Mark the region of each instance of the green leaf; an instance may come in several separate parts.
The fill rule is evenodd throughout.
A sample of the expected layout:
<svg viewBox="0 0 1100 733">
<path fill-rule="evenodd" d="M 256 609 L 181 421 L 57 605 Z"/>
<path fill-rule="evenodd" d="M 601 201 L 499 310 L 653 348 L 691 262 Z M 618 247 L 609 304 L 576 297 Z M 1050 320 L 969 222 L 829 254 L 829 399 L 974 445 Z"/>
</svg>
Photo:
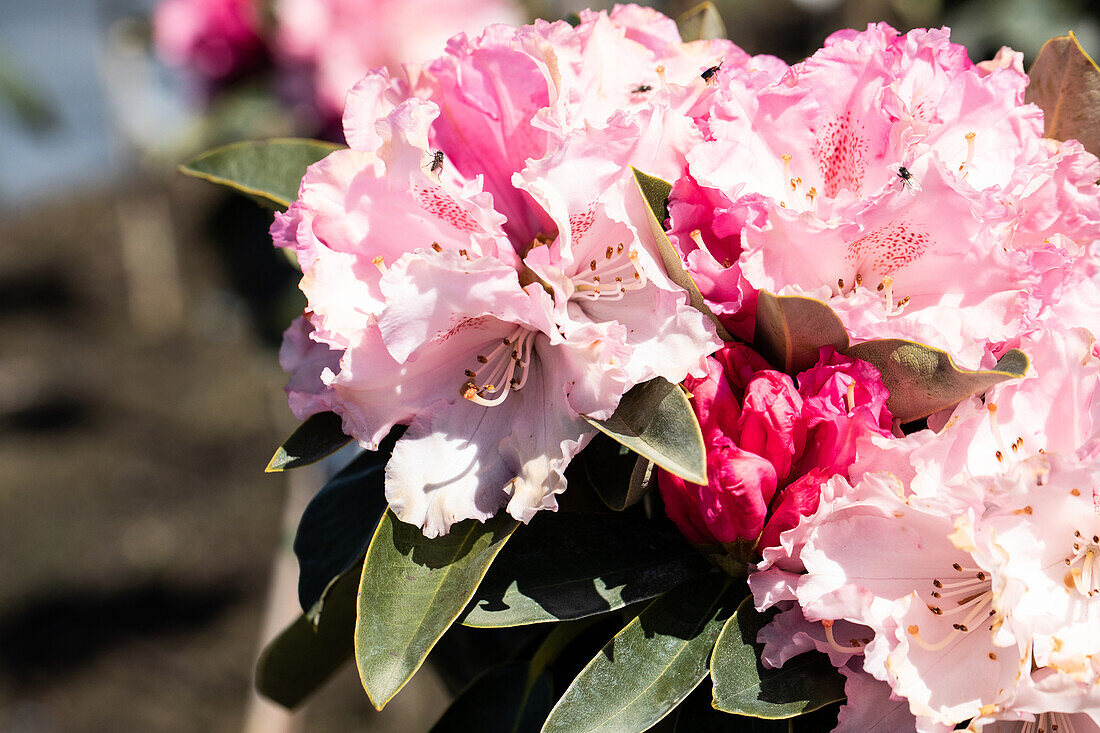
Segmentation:
<svg viewBox="0 0 1100 733">
<path fill-rule="evenodd" d="M 266 467 L 264 472 L 277 472 L 311 464 L 332 454 L 350 442 L 351 438 L 343 433 L 341 417 L 331 412 L 323 412 L 311 416 L 305 420 L 283 444 L 278 448 Z"/>
<path fill-rule="evenodd" d="M 626 733 L 646 730 L 674 709 L 706 676 L 708 658 L 720 630 L 745 592 L 744 585 L 716 572 L 684 583 L 658 598 L 620 631 L 581 672 L 559 700 L 543 727 L 543 733 L 576 733 L 591 731 Z"/>
<path fill-rule="evenodd" d="M 669 240 L 663 224 L 668 218 L 667 201 L 672 188 L 672 184 L 659 178 L 652 177 L 632 167 L 632 170 L 636 183 L 646 205 L 649 226 L 669 279 L 687 291 L 690 304 L 705 315 L 714 323 L 719 337 L 726 341 L 731 341 L 732 337 L 708 306 L 694 281 L 684 267 L 679 255 Z"/>
<path fill-rule="evenodd" d="M 759 659 L 764 645 L 756 641 L 759 630 L 774 616 L 774 611 L 762 614 L 756 611 L 750 598 L 745 598 L 719 635 L 711 661 L 711 672 L 714 694 L 714 707 L 725 712 L 770 719 L 784 719 L 803 714 L 844 698 L 844 678 L 831 664 L 826 655 L 815 651 L 803 653 L 789 660 L 780 669 L 765 669 Z"/>
<path fill-rule="evenodd" d="M 701 40 L 713 40 L 727 38 L 727 31 L 719 11 L 712 2 L 707 1 L 700 4 L 680 15 L 676 21 L 682 40 L 686 42 Z"/>
<path fill-rule="evenodd" d="M 330 586 L 344 573 L 360 564 L 378 522 L 387 507 L 384 491 L 384 467 L 391 450 L 364 452 L 326 483 L 319 493 L 308 504 L 299 523 L 293 548 L 299 562 L 299 600 L 303 609 L 311 614 L 314 607 L 325 595 Z"/>
<path fill-rule="evenodd" d="M 1043 46 L 1029 71 L 1030 80 L 1025 92 L 1025 101 L 1039 106 L 1044 111 L 1044 136 L 1059 140 L 1078 139 L 1091 154 L 1100 155 L 1100 69 L 1079 43 L 1075 35 L 1071 32 L 1067 35 L 1051 39 Z"/>
<path fill-rule="evenodd" d="M 209 150 L 181 165 L 179 169 L 182 173 L 230 188 L 258 199 L 262 202 L 280 209 L 286 209 L 297 197 L 299 186 L 308 166 L 322 159 L 334 151 L 345 147 L 324 141 L 288 138 L 281 138 L 267 141 L 240 142 Z"/>
<path fill-rule="evenodd" d="M 683 390 L 660 377 L 633 388 L 624 395 L 613 415 L 606 420 L 587 419 L 590 424 L 631 450 L 690 482 L 703 485 L 707 484 L 706 454 L 698 421 Z"/>
<path fill-rule="evenodd" d="M 519 523 L 503 512 L 484 523 L 468 520 L 453 525 L 446 536 L 427 539 L 418 528 L 400 521 L 388 510 L 379 523 L 366 554 L 359 592 L 355 636 L 355 653 L 361 681 L 373 705 L 380 711 L 407 682 L 421 665 L 431 649 L 467 605 L 489 567 Z"/>
<path fill-rule="evenodd" d="M 817 362 L 819 347 L 831 345 L 842 352 L 850 345 L 847 332 L 838 316 L 823 301 L 797 296 L 776 296 L 764 290 L 759 292 L 754 337 L 754 348 L 773 365 L 792 376 L 813 366 Z"/>
<path fill-rule="evenodd" d="M 676 532 L 634 514 L 587 514 L 542 512 L 510 540 L 484 578 L 462 618 L 463 625 L 479 627 L 503 627 L 581 618 L 607 612 L 655 597 L 688 578 L 707 573 L 712 566 Z"/>
<path fill-rule="evenodd" d="M 549 673 L 541 673 L 529 687 L 517 682 L 526 678 L 530 670 L 530 664 L 521 662 L 510 662 L 493 667 L 485 671 L 457 696 L 439 720 L 431 729 L 431 733 L 466 733 L 473 730 L 482 733 L 515 733 L 538 730 L 553 704 L 553 689 Z"/>
<path fill-rule="evenodd" d="M 256 684 L 259 692 L 275 702 L 288 708 L 294 708 L 328 680 L 352 655 L 355 623 L 355 598 L 358 574 L 348 573 L 333 584 L 314 620 L 303 615 L 266 646 L 260 656 L 256 670 Z"/>
<path fill-rule="evenodd" d="M 639 456 L 607 435 L 598 433 L 584 450 L 580 457 L 587 479 L 597 494 L 607 507 L 615 511 L 621 511 L 641 500 L 649 487 L 648 481 L 642 482 L 650 474 L 644 470 L 646 466 L 652 466 L 651 462 Z M 635 477 L 642 465 L 642 478 Z"/>
<path fill-rule="evenodd" d="M 1028 359 L 1022 351 L 1013 349 L 1005 353 L 992 370 L 971 371 L 959 369 L 946 352 L 920 343 L 898 339 L 880 339 L 858 344 L 847 349 L 846 354 L 869 362 L 879 370 L 890 395 L 887 404 L 895 418 L 903 423 L 919 419 L 945 408 L 951 407 L 971 395 L 981 393 L 999 382 L 1024 376 L 1028 368 Z"/>
</svg>

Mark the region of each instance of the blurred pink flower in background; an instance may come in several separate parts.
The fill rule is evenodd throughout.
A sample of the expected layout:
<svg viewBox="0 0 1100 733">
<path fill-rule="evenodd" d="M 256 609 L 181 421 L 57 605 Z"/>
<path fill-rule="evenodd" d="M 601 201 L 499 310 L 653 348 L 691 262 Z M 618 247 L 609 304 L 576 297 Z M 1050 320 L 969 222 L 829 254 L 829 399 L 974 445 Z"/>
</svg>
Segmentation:
<svg viewBox="0 0 1100 733">
<path fill-rule="evenodd" d="M 261 67 L 267 60 L 266 42 L 261 37 L 262 31 L 259 13 L 255 0 L 163 0 L 156 8 L 153 21 L 154 40 L 158 53 L 167 63 L 190 68 L 203 81 L 214 87 Z"/>
<path fill-rule="evenodd" d="M 437 56 L 442 52 L 448 39 L 459 33 L 477 34 L 493 23 L 519 24 L 524 14 L 519 6 L 507 0 L 448 0 L 444 2 L 429 0 L 274 0 L 276 26 L 272 46 L 278 64 L 306 75 L 319 114 L 325 119 L 340 119 L 347 93 L 367 71 L 384 65 L 396 74 L 404 63 L 418 63 Z"/>
<path fill-rule="evenodd" d="M 418 63 L 440 55 L 450 38 L 460 33 L 477 34 L 494 23 L 520 24 L 524 17 L 521 6 L 508 0 L 450 0 L 440 3 L 423 0 L 275 0 L 272 6 L 258 0 L 161 0 L 154 13 L 154 40 L 157 53 L 169 64 L 186 68 L 212 92 L 256 71 L 274 71 L 277 87 L 271 91 L 295 105 L 307 125 L 331 133 L 337 131 L 348 91 L 370 70 L 385 66 L 396 74 L 405 63 Z"/>
</svg>

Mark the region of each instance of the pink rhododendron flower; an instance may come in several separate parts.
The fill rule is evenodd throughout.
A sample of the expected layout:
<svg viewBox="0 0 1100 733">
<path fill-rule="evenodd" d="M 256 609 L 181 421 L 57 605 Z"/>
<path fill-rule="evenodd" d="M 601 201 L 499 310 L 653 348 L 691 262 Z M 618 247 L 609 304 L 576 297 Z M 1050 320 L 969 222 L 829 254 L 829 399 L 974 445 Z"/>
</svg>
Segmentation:
<svg viewBox="0 0 1100 733">
<path fill-rule="evenodd" d="M 212 85 L 223 83 L 262 66 L 267 56 L 266 45 L 260 35 L 259 9 L 256 0 L 163 0 L 156 8 L 153 20 L 154 41 L 158 54 L 171 65 L 188 67 Z"/>
<path fill-rule="evenodd" d="M 903 36 L 884 25 L 834 34 L 820 51 L 759 90 L 723 79 L 710 111 L 708 141 L 690 151 L 690 175 L 677 182 L 670 207 L 674 238 L 704 294 L 732 329 L 745 334 L 756 288 L 823 299 L 838 313 L 855 341 L 884 337 L 910 338 L 942 348 L 969 367 L 992 364 L 995 349 L 1033 327 L 1036 315 L 1057 302 L 1056 283 L 1064 282 L 1100 234 L 1100 203 L 1096 183 L 1100 166 L 1073 141 L 1060 145 L 1042 139 L 1042 112 L 1021 102 L 1027 79 L 1012 58 L 983 70 L 972 65 L 962 47 L 949 43 L 946 30 L 917 30 Z"/>
<path fill-rule="evenodd" d="M 817 509 L 821 486 L 836 474 L 845 474 L 855 457 L 855 446 L 860 436 L 890 436 L 892 418 L 885 403 L 888 395 L 877 370 L 864 362 L 842 356 L 830 347 L 822 348 L 818 363 L 798 376 L 798 388 L 788 375 L 772 370 L 753 350 L 738 344 L 729 344 L 708 359 L 707 377 L 685 379 L 707 448 L 708 486 L 695 485 L 661 470 L 659 484 L 667 513 L 690 541 L 701 544 L 746 541 L 766 547 L 779 543 L 780 534 Z"/>
<path fill-rule="evenodd" d="M 281 366 L 291 375 L 285 388 L 288 396 L 289 407 L 296 418 L 303 420 L 316 413 L 330 410 L 333 398 L 332 391 L 323 380 L 338 369 L 342 353 L 312 339 L 314 328 L 307 317 L 302 316 L 295 319 L 284 333 L 279 355 Z"/>
<path fill-rule="evenodd" d="M 882 474 L 865 475 L 847 494 L 829 507 L 829 514 L 807 528 L 798 557 L 806 570 L 793 589 L 806 619 L 832 624 L 842 619 L 872 628 L 874 637 L 862 647 L 864 670 L 891 685 L 894 693 L 907 699 L 913 714 L 939 725 L 950 725 L 979 715 L 983 707 L 1008 703 L 1026 662 L 1018 651 L 997 645 L 985 626 L 999 618 L 1001 599 L 990 579 L 990 571 L 966 550 L 966 536 L 958 534 L 955 516 L 949 509 L 906 501 L 895 480 Z M 927 673 L 934 666 L 938 670 L 934 677 Z M 966 601 L 956 606 L 957 597 Z"/>
<path fill-rule="evenodd" d="M 667 277 L 630 173 L 630 165 L 674 178 L 686 168 L 686 152 L 700 137 L 687 110 L 672 103 L 707 91 L 696 67 L 681 60 L 682 78 L 639 98 L 629 87 L 594 95 L 588 77 L 627 54 L 657 65 L 656 45 L 673 60 L 689 56 L 666 28 L 632 40 L 630 23 L 648 14 L 627 8 L 608 14 L 588 14 L 576 30 L 564 23 L 492 28 L 476 40 L 456 37 L 445 55 L 398 81 L 382 70 L 368 75 L 350 94 L 344 124 L 350 147 L 309 168 L 297 200 L 271 227 L 276 244 L 294 249 L 302 267 L 313 341 L 342 353 L 338 366 L 321 373 L 326 403 L 344 418 L 344 430 L 372 450 L 395 423 L 409 426 L 387 466 L 387 497 L 396 514 L 434 537 L 464 518 L 488 518 L 502 506 L 525 522 L 539 509 L 556 507 L 555 495 L 565 489 L 564 468 L 594 433 L 581 416 L 608 417 L 630 387 L 658 376 L 674 382 L 705 371 L 705 355 L 721 346 L 707 317 L 688 305 L 686 294 Z"/>
</svg>

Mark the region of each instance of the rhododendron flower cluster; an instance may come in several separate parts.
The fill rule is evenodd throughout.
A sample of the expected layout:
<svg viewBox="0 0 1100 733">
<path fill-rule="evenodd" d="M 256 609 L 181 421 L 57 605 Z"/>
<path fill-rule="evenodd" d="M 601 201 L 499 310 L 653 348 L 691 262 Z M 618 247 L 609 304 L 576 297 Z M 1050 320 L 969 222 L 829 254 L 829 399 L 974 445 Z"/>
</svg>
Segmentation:
<svg viewBox="0 0 1100 733">
<path fill-rule="evenodd" d="M 745 567 L 757 611 L 776 611 L 759 635 L 766 667 L 778 668 L 804 652 L 823 652 L 845 678 L 838 730 L 1028 730 L 1049 725 L 1094 730 L 1100 720 L 1100 466 L 1100 287 L 1100 162 L 1078 142 L 1043 138 L 1043 110 L 1023 100 L 1029 80 L 1010 48 L 977 65 L 944 29 L 900 33 L 883 24 L 832 35 L 821 50 L 794 67 L 767 56 L 750 56 L 726 40 L 683 41 L 674 22 L 649 9 L 621 5 L 610 12 L 583 12 L 579 24 L 492 25 L 477 36 L 455 35 L 435 60 L 369 72 L 348 95 L 342 123 L 348 146 L 309 167 L 290 209 L 275 216 L 272 239 L 298 257 L 307 311 L 288 329 L 281 354 L 291 408 L 299 419 L 330 410 L 366 451 L 404 425 L 385 469 L 385 497 L 395 516 L 434 539 L 465 519 L 486 520 L 503 511 L 522 523 L 558 506 L 568 467 L 601 428 L 640 455 L 635 474 L 656 463 L 661 507 L 681 533 L 729 572 Z M 669 381 L 706 470 L 688 471 L 627 424 L 635 387 L 659 379 Z M 723 630 L 710 664 L 718 697 Z M 810 327 L 789 313 L 815 312 Z"/>
<path fill-rule="evenodd" d="M 290 394 L 300 417 L 328 408 L 343 416 L 345 430 L 373 449 L 395 424 L 409 425 L 387 467 L 387 499 L 397 515 L 435 536 L 466 517 L 485 519 L 505 505 L 514 517 L 527 521 L 538 509 L 553 508 L 566 485 L 563 470 L 596 432 L 584 418 L 608 418 L 629 388 L 659 376 L 673 382 L 706 372 L 705 356 L 721 347 L 711 323 L 667 276 L 652 233 L 639 213 L 644 205 L 630 174 L 631 166 L 673 179 L 685 171 L 687 151 L 701 139 L 690 109 L 707 87 L 697 72 L 737 50 L 727 41 L 682 44 L 674 24 L 654 12 L 631 6 L 607 13 L 585 13 L 576 29 L 563 22 L 514 28 L 494 25 L 477 39 L 453 38 L 444 56 L 395 79 L 382 69 L 366 76 L 350 95 L 343 122 L 350 149 L 336 153 L 309 169 L 297 200 L 271 229 L 276 243 L 297 251 L 315 353 L 288 346 L 284 366 L 296 373 Z M 338 368 L 315 369 L 331 352 L 340 352 Z"/>
<path fill-rule="evenodd" d="M 1008 346 L 1020 346 L 1032 360 L 1027 378 L 998 386 L 929 421 L 931 427 L 903 437 L 870 436 L 858 444 L 855 463 L 822 487 L 819 506 L 764 553 L 750 581 L 759 608 L 778 606 L 783 610 L 762 635 L 765 662 L 777 666 L 809 648 L 825 652 L 848 678 L 840 730 L 948 730 L 968 721 L 973 729 L 994 721 L 1015 721 L 1016 731 L 1028 721 L 1091 729 L 1096 727 L 1095 558 L 1100 556 L 1094 414 L 1100 377 L 1095 346 L 1095 249 L 1100 221 L 1097 160 L 1076 143 L 1042 139 L 1042 111 L 1021 101 L 1027 80 L 1018 56 L 1005 48 L 992 63 L 976 65 L 940 31 L 915 31 L 903 36 L 880 24 L 863 33 L 841 32 L 778 83 L 748 94 L 733 82 L 720 94 L 711 119 L 711 140 L 689 153 L 689 175 L 678 181 L 670 208 L 679 244 L 704 294 L 735 330 L 751 319 L 755 288 L 822 298 L 839 315 L 853 339 L 907 337 L 942 348 L 966 363 L 989 366 Z M 891 723 L 867 728 L 870 709 Z M 735 158 L 746 166 L 714 165 Z"/>
<path fill-rule="evenodd" d="M 1042 111 L 1022 102 L 1027 79 L 1019 55 L 1005 48 L 992 63 L 975 67 L 962 47 L 949 43 L 947 30 L 919 30 L 903 35 L 882 24 L 861 33 L 846 31 L 831 35 L 823 49 L 761 89 L 733 74 L 722 75 L 707 119 L 708 139 L 689 153 L 689 174 L 678 181 L 671 197 L 673 236 L 705 296 L 734 329 L 751 317 L 756 289 L 821 298 L 840 316 L 854 341 L 885 337 L 910 338 L 945 350 L 969 367 L 990 366 L 999 347 L 1030 328 L 1058 301 L 1066 284 L 1088 272 L 1089 245 L 1100 235 L 1100 199 L 1096 197 L 1097 161 L 1075 141 L 1060 143 L 1042 138 Z M 1094 285 L 1082 296 L 1095 305 Z"/>
<path fill-rule="evenodd" d="M 835 479 L 819 509 L 784 536 L 781 548 L 771 549 L 750 581 L 760 607 L 778 604 L 799 619 L 768 631 L 768 659 L 776 663 L 809 647 L 844 656 L 851 674 L 866 674 L 888 687 L 896 706 L 909 709 L 919 730 L 949 730 L 961 721 L 1026 720 L 1038 714 L 1096 715 L 1098 576 L 1100 517 L 1094 435 L 1093 397 L 1100 386 L 1100 363 L 1091 334 L 1082 328 L 1063 333 L 1039 333 L 1031 342 L 1035 374 L 960 406 L 940 434 L 923 431 L 864 450 L 850 470 L 851 484 Z M 798 649 L 792 646 L 791 624 L 805 630 Z M 849 707 L 867 704 L 849 692 Z"/>
</svg>

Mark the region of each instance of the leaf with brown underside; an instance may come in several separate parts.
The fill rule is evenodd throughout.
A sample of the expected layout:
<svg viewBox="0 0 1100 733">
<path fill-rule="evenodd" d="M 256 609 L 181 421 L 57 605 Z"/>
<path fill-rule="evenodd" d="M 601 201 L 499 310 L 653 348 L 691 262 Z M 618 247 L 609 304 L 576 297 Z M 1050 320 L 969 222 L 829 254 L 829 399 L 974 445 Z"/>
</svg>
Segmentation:
<svg viewBox="0 0 1100 733">
<path fill-rule="evenodd" d="M 1100 68 L 1084 50 L 1071 31 L 1068 35 L 1053 38 L 1046 42 L 1029 71 L 1030 81 L 1025 93 L 1025 101 L 1039 106 L 1044 111 L 1044 136 L 1059 140 L 1078 139 L 1090 153 L 1100 154 Z"/>
</svg>

